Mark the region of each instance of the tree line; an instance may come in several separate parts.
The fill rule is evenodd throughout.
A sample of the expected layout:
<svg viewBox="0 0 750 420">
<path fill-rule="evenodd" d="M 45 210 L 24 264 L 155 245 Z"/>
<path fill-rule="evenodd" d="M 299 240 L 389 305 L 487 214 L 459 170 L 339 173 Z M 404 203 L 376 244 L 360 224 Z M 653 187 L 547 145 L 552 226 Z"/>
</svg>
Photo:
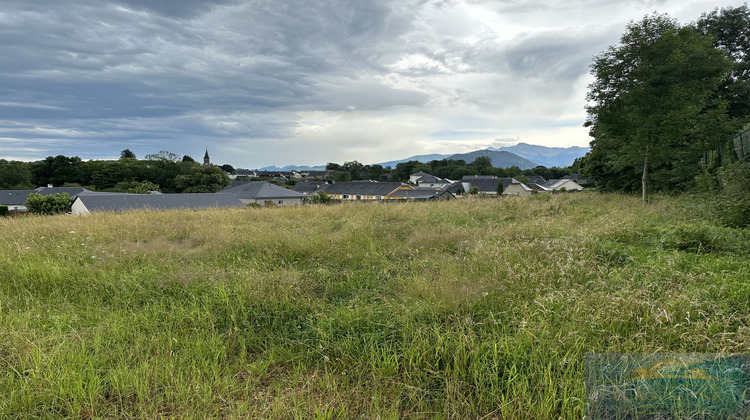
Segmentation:
<svg viewBox="0 0 750 420">
<path fill-rule="evenodd" d="M 705 152 L 722 147 L 730 136 L 750 121 L 750 11 L 746 5 L 702 13 L 697 21 L 683 26 L 665 14 L 652 14 L 628 25 L 619 42 L 595 57 L 591 66 L 594 81 L 589 87 L 586 125 L 590 130 L 592 151 L 576 163 L 594 184 L 603 191 L 640 192 L 645 202 L 649 191 L 683 192 L 696 188 L 696 175 L 706 172 L 700 161 Z"/>
<path fill-rule="evenodd" d="M 181 158 L 175 154 L 165 151 L 148 155 L 141 161 L 130 151 L 126 149 L 121 152 L 121 158 L 113 161 L 97 160 L 85 161 L 76 156 L 68 157 L 63 155 L 51 156 L 36 162 L 24 162 L 0 160 L 0 189 L 33 189 L 39 186 L 80 186 L 96 191 L 147 193 L 151 191 L 157 191 L 165 193 L 213 193 L 229 185 L 231 181 L 223 168 L 211 165 L 205 166 L 196 162 L 188 156 Z"/>
<path fill-rule="evenodd" d="M 464 160 L 445 159 L 435 160 L 425 163 L 414 160 L 400 163 L 394 168 L 377 165 L 365 165 L 355 161 L 343 163 L 345 164 L 328 163 L 326 169 L 333 174 L 329 176 L 333 182 L 343 182 L 355 180 L 386 180 L 406 182 L 411 174 L 422 171 L 437 177 L 455 180 L 460 180 L 463 176 L 474 175 L 491 175 L 500 177 L 542 176 L 546 179 L 557 179 L 577 172 L 578 168 L 574 166 L 563 168 L 547 168 L 543 166 L 523 170 L 516 166 L 505 168 L 492 167 L 491 157 L 481 156 L 469 163 Z"/>
</svg>

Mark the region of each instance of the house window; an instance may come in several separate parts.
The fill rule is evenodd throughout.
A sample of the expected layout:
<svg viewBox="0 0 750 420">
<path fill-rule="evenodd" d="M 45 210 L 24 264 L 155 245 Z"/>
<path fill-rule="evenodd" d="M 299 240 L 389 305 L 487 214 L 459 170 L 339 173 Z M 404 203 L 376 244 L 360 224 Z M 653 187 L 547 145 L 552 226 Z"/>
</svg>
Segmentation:
<svg viewBox="0 0 750 420">
<path fill-rule="evenodd" d="M 343 200 L 344 199 L 348 199 L 349 197 L 349 196 L 345 194 L 346 195 L 342 195 Z"/>
<path fill-rule="evenodd" d="M 361 195 L 357 195 L 356 198 L 357 200 L 361 200 L 362 198 L 362 196 Z"/>
<path fill-rule="evenodd" d="M 279 205 L 283 205 L 283 200 L 279 200 L 278 203 Z"/>
</svg>

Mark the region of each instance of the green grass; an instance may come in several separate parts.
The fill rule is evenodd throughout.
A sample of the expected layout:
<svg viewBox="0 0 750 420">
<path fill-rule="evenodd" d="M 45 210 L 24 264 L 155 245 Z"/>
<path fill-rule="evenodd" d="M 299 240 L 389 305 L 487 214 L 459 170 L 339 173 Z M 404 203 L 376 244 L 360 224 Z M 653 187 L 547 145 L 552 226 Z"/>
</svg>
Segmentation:
<svg viewBox="0 0 750 420">
<path fill-rule="evenodd" d="M 0 418 L 317 418 L 520 418 L 537 419 L 582 418 L 585 411 L 584 369 L 586 352 L 750 352 L 750 233 L 722 227 L 702 217 L 701 202 L 693 197 L 657 197 L 646 207 L 635 196 L 580 194 L 384 205 L 348 205 L 191 212 L 150 212 L 0 219 L 0 270 Z"/>
</svg>

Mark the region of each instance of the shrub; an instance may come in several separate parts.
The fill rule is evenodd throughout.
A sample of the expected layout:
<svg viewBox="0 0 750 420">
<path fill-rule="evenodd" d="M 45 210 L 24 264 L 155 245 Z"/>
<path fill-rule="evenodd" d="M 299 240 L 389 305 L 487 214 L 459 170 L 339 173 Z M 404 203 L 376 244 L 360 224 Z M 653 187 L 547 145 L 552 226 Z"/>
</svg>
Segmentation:
<svg viewBox="0 0 750 420">
<path fill-rule="evenodd" d="M 726 225 L 736 227 L 750 227 L 750 162 L 737 162 L 724 167 L 719 172 L 719 178 L 722 189 L 720 196 L 720 207 L 721 217 Z"/>
<path fill-rule="evenodd" d="M 45 214 L 49 215 L 59 213 L 65 213 L 70 211 L 72 200 L 66 192 L 45 196 L 35 193 L 29 194 L 25 202 L 25 205 L 30 213 Z"/>
<path fill-rule="evenodd" d="M 129 188 L 127 192 L 137 194 L 151 194 L 152 191 L 161 192 L 159 186 L 149 181 L 142 181 L 132 188 Z"/>
<path fill-rule="evenodd" d="M 329 195 L 323 191 L 321 191 L 310 197 L 310 202 L 314 204 L 330 204 L 334 202 L 334 199 Z"/>
<path fill-rule="evenodd" d="M 7 216 L 9 212 L 8 207 L 7 205 L 0 205 L 0 216 Z"/>
</svg>

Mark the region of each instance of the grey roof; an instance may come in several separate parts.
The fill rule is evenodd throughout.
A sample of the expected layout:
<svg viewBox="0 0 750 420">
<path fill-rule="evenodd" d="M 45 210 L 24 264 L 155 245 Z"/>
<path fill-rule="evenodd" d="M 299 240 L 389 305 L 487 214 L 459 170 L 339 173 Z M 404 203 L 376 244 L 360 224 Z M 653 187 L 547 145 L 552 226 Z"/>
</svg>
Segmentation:
<svg viewBox="0 0 750 420">
<path fill-rule="evenodd" d="M 25 203 L 27 196 L 31 193 L 35 192 L 37 190 L 0 190 L 0 205 L 22 205 Z"/>
<path fill-rule="evenodd" d="M 577 184 L 574 180 L 570 179 L 555 179 L 553 180 L 549 180 L 548 182 L 541 185 L 544 188 L 550 190 L 555 190 L 562 187 L 563 184 L 567 182 L 572 182 L 575 184 Z"/>
<path fill-rule="evenodd" d="M 483 180 L 492 179 L 497 179 L 497 177 L 496 176 L 488 175 L 466 175 L 462 177 L 461 181 Z"/>
<path fill-rule="evenodd" d="M 220 191 L 220 193 L 226 193 L 231 194 L 241 199 L 263 199 L 286 198 L 301 198 L 305 196 L 298 192 L 287 189 L 270 183 L 266 181 L 247 181 L 231 188 L 231 186 Z"/>
<path fill-rule="evenodd" d="M 452 181 L 434 176 L 421 171 L 411 175 L 413 177 L 418 175 L 417 183 L 437 183 L 450 184 Z"/>
<path fill-rule="evenodd" d="M 307 194 L 316 193 L 323 190 L 323 189 L 327 183 L 324 181 L 300 181 L 295 184 L 292 191 L 298 192 L 303 194 Z"/>
<path fill-rule="evenodd" d="M 286 179 L 287 177 L 283 172 L 275 171 L 256 171 L 256 176 L 258 177 L 273 178 L 277 178 Z M 286 174 L 291 175 L 291 172 Z"/>
<path fill-rule="evenodd" d="M 443 191 L 448 192 L 454 194 L 458 193 L 463 187 L 461 182 L 455 182 L 450 185 L 442 189 Z"/>
<path fill-rule="evenodd" d="M 411 175 L 413 177 L 418 177 L 416 182 L 429 183 L 435 183 L 439 181 L 439 178 L 436 177 L 430 174 L 420 171 Z"/>
<path fill-rule="evenodd" d="M 503 181 L 503 189 L 507 188 L 510 183 L 510 178 L 484 177 L 464 177 L 461 182 L 467 182 L 471 184 L 470 188 L 477 187 L 479 190 L 479 192 L 486 193 L 496 193 L 499 184 Z M 503 180 L 507 180 L 507 184 Z"/>
<path fill-rule="evenodd" d="M 325 187 L 325 192 L 331 194 L 367 195 L 378 195 L 385 196 L 390 194 L 400 187 L 406 185 L 399 182 L 379 182 L 369 181 L 359 182 L 356 181 L 352 182 L 343 182 L 331 184 Z"/>
<path fill-rule="evenodd" d="M 557 188 L 562 184 L 568 180 L 560 179 L 554 179 L 540 185 L 546 189 L 553 189 Z"/>
<path fill-rule="evenodd" d="M 444 190 L 432 189 L 416 189 L 414 190 L 402 190 L 398 191 L 395 195 L 399 197 L 403 197 L 407 199 L 418 200 L 426 200 L 439 198 L 444 197 L 452 197 L 452 194 Z"/>
<path fill-rule="evenodd" d="M 74 202 L 79 201 L 90 211 L 107 211 L 116 212 L 134 210 L 168 210 L 187 209 L 194 210 L 216 208 L 231 208 L 244 207 L 244 204 L 231 194 L 211 193 L 177 194 L 82 194 L 77 197 Z"/>
<path fill-rule="evenodd" d="M 466 176 L 462 178 L 462 183 L 470 183 L 470 188 L 477 187 L 480 193 L 497 193 L 498 185 L 502 184 L 502 191 L 504 191 L 512 184 L 519 184 L 525 189 L 530 190 L 530 188 L 514 178 L 505 177 L 501 178 L 491 176 Z M 457 187 L 451 186 L 451 188 L 457 189 Z M 452 190 L 451 192 L 456 192 Z"/>
<path fill-rule="evenodd" d="M 80 187 L 41 187 L 34 190 L 34 192 L 44 196 L 56 194 L 61 193 L 68 193 L 69 197 L 74 197 L 81 193 L 90 190 Z"/>
<path fill-rule="evenodd" d="M 542 192 L 549 191 L 540 184 L 535 182 L 531 182 L 527 184 L 530 188 L 536 191 Z"/>
<path fill-rule="evenodd" d="M 33 190 L 0 190 L 0 205 L 23 205 L 25 202 L 28 195 L 32 193 L 36 193 L 45 196 L 66 192 L 72 198 L 80 194 L 91 193 L 91 191 L 81 187 L 40 187 Z"/>
<path fill-rule="evenodd" d="M 234 175 L 255 175 L 255 171 L 254 171 L 247 169 L 236 169 L 235 172 L 231 173 Z"/>
<path fill-rule="evenodd" d="M 543 177 L 534 175 L 533 175 L 525 177 L 531 182 L 529 183 L 541 184 L 539 185 L 546 183 L 547 181 Z"/>
<path fill-rule="evenodd" d="M 250 181 L 242 180 L 232 180 L 229 186 L 224 188 L 224 190 L 235 187 L 239 186 Z"/>
</svg>

